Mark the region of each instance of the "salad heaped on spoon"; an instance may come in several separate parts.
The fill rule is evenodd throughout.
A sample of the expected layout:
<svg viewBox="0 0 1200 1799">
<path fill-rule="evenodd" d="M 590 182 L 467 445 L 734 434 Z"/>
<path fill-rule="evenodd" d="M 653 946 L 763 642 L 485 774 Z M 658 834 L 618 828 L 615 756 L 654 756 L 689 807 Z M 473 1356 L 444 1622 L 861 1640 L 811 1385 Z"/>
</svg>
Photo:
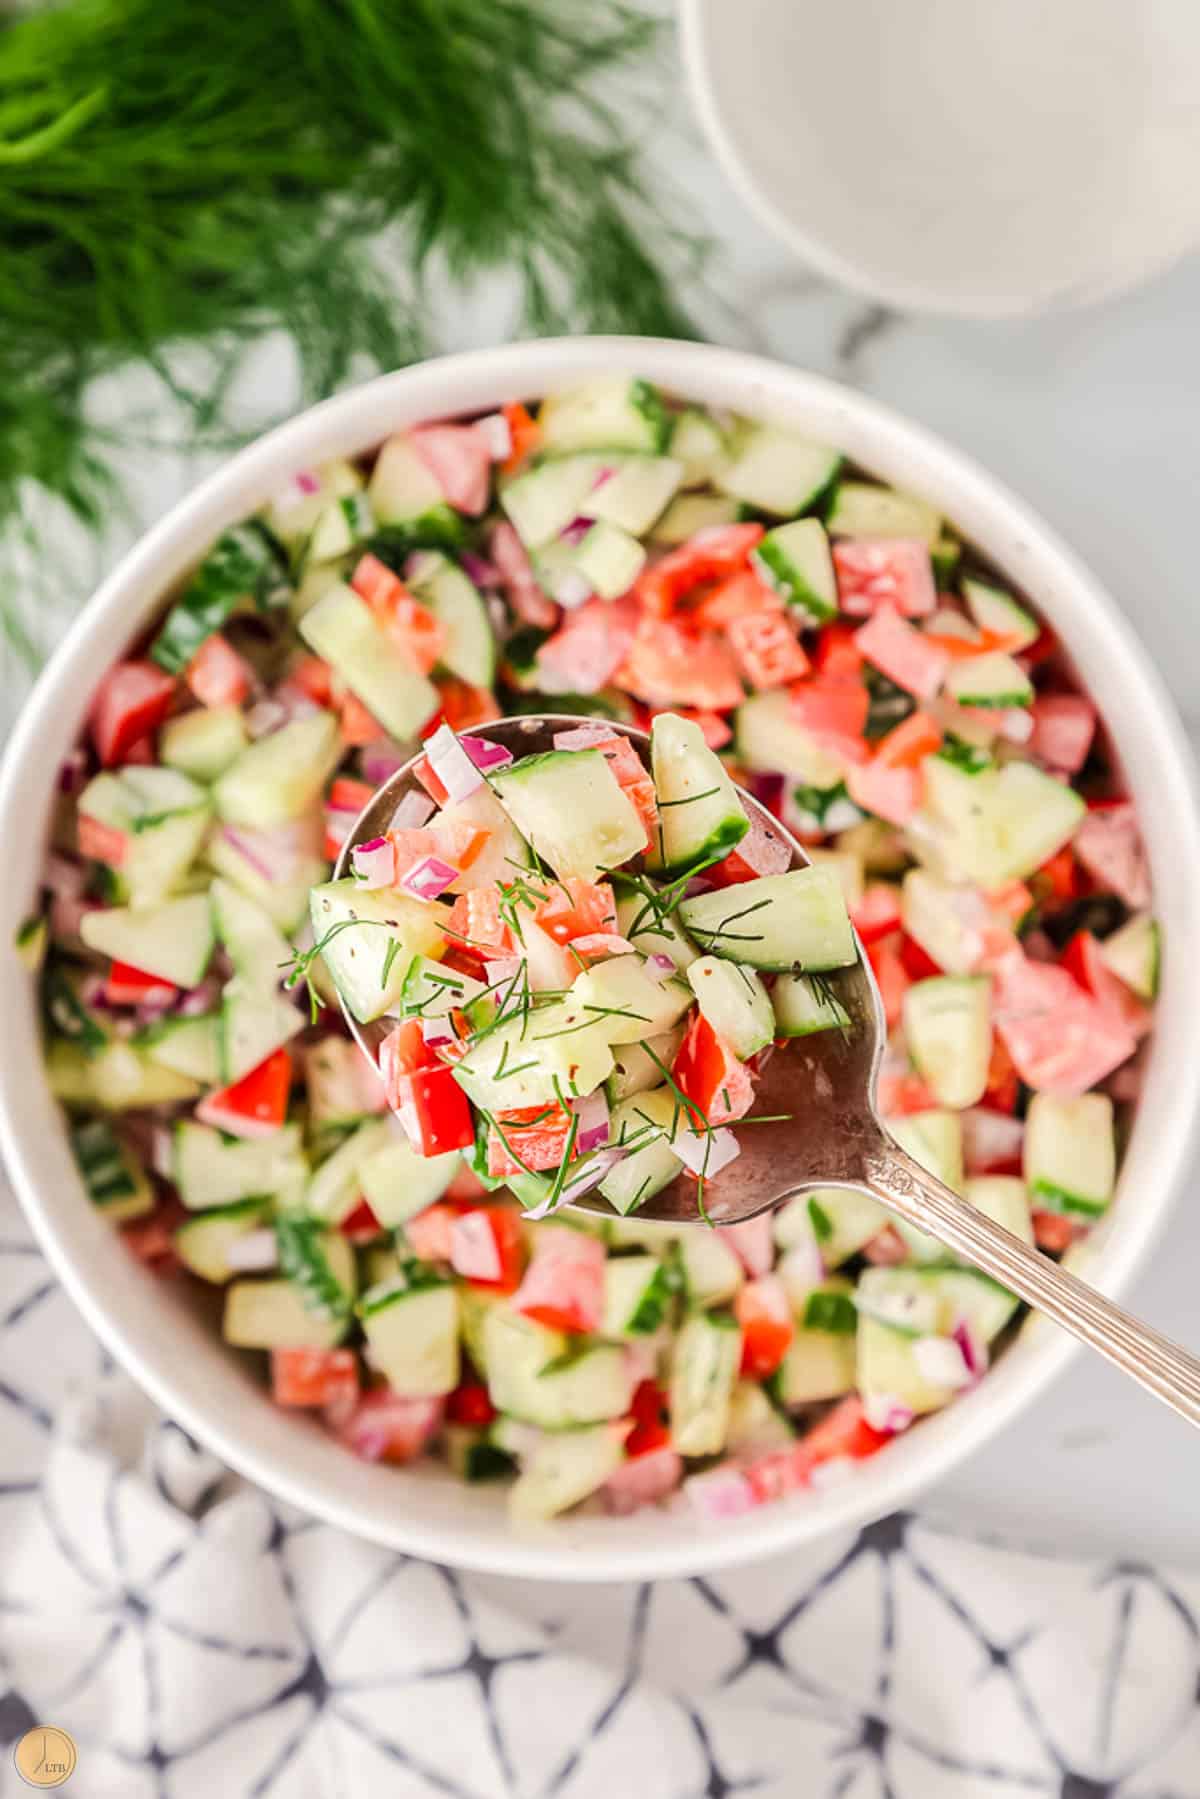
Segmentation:
<svg viewBox="0 0 1200 1799">
<path fill-rule="evenodd" d="M 63 780 L 41 909 L 18 946 L 43 983 L 49 1068 L 89 1196 L 154 1268 L 224 1290 L 224 1336 L 237 1350 L 269 1354 L 273 1397 L 314 1414 L 357 1455 L 396 1463 L 440 1451 L 468 1481 L 512 1475 L 513 1514 L 543 1518 L 589 1501 L 620 1512 L 675 1496 L 716 1518 L 818 1482 L 973 1388 L 1018 1312 L 1013 1297 L 860 1194 L 828 1188 L 730 1230 L 701 1222 L 757 1122 L 755 1072 L 809 1033 L 853 1030 L 837 991 L 860 937 L 881 987 L 890 1035 L 878 1098 L 891 1130 L 911 1154 L 1009 1228 L 1059 1254 L 1107 1208 L 1157 981 L 1157 933 L 1134 810 L 1052 636 L 926 503 L 876 482 L 790 430 L 681 405 L 641 380 L 603 376 L 539 404 L 400 432 L 367 459 L 301 472 L 262 514 L 226 531 L 145 641 L 106 674 Z M 360 811 L 424 739 L 422 786 L 331 881 Z M 489 722 L 520 711 L 570 714 L 548 754 L 513 758 L 488 738 Z M 649 1195 L 680 1178 L 694 1183 L 698 1223 L 674 1227 L 637 1218 Z M 804 841 L 813 866 L 792 870 L 787 845 L 738 803 L 737 779 Z M 339 999 L 381 1035 L 381 1078 L 346 1035 Z M 614 724 L 652 725 L 650 766 Z"/>
</svg>

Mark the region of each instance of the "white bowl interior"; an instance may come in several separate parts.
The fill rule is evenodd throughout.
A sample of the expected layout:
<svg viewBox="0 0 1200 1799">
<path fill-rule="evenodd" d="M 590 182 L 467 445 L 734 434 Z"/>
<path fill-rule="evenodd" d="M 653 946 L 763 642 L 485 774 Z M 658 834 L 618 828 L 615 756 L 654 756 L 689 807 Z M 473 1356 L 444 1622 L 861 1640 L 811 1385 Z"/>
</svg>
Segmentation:
<svg viewBox="0 0 1200 1799">
<path fill-rule="evenodd" d="M 1085 1273 L 1110 1292 L 1125 1283 L 1160 1225 L 1186 1162 L 1194 1110 L 1190 1072 L 1200 1054 L 1200 1022 L 1189 975 L 1200 959 L 1200 843 L 1189 752 L 1166 692 L 1117 610 L 1079 563 L 1010 494 L 945 445 L 858 394 L 757 358 L 706 346 L 614 338 L 551 341 L 453 357 L 382 378 L 303 415 L 242 452 L 154 528 L 101 588 L 54 658 L 20 720 L 0 777 L 0 830 L 7 847 L 8 878 L 0 887 L 0 942 L 9 958 L 0 1064 L 0 1140 L 27 1212 L 57 1270 L 94 1328 L 164 1409 L 248 1477 L 314 1513 L 382 1543 L 464 1566 L 542 1578 L 609 1579 L 679 1575 L 752 1559 L 900 1505 L 1032 1401 L 1070 1353 L 1070 1339 L 1039 1321 L 1026 1329 L 978 1391 L 926 1422 L 836 1488 L 790 1499 L 718 1528 L 652 1510 L 624 1519 L 581 1517 L 514 1531 L 496 1491 L 463 1485 L 434 1463 L 400 1471 L 363 1465 L 310 1425 L 283 1413 L 175 1290 L 145 1274 L 85 1200 L 54 1103 L 42 1077 L 34 990 L 8 946 L 35 893 L 57 767 L 77 733 L 98 674 L 123 648 L 220 528 L 262 504 L 291 471 L 331 456 L 361 452 L 406 424 L 540 394 L 600 370 L 634 369 L 682 396 L 779 420 L 840 447 L 866 468 L 937 503 L 967 538 L 1033 596 L 1068 645 L 1117 742 L 1145 830 L 1166 941 L 1164 994 L 1144 1095 L 1113 1211 L 1085 1248 Z"/>
<path fill-rule="evenodd" d="M 885 0 L 740 0 L 681 0 L 685 56 L 702 121 L 728 172 L 768 226 L 824 272 L 896 303 L 987 317 L 1084 302 L 1145 278 L 1200 241 L 1200 206 L 1186 172 L 1200 149 L 1200 124 L 1192 100 L 1200 67 L 1200 15 L 1190 0 L 1060 0 L 1049 8 L 1037 0 L 924 0 L 916 9 Z"/>
</svg>

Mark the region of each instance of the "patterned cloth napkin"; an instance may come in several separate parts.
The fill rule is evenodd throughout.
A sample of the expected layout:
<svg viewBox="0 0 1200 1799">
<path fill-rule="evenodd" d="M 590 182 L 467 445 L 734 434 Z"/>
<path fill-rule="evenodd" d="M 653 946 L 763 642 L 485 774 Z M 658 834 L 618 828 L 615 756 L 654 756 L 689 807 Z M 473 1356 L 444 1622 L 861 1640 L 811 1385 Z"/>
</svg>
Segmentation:
<svg viewBox="0 0 1200 1799">
<path fill-rule="evenodd" d="M 1101 1565 L 1048 1559 L 964 1537 L 905 1514 L 748 1569 L 703 1579 L 596 1588 L 548 1586 L 460 1574 L 363 1543 L 281 1506 L 226 1472 L 111 1367 L 32 1244 L 11 1198 L 0 1197 L 0 1745 L 38 1724 L 59 1724 L 77 1740 L 80 1762 L 65 1791 L 92 1799 L 610 1799 L 996 1799 L 1200 1799 L 1200 1577 L 1132 1563 Z M 24 1790 L 4 1749 L 0 1795 Z"/>
</svg>

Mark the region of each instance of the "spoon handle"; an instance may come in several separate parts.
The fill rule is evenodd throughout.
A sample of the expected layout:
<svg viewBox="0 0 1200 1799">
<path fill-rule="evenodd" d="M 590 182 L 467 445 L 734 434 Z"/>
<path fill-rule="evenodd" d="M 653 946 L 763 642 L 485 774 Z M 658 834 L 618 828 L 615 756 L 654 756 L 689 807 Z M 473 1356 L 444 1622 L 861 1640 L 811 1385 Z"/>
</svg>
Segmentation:
<svg viewBox="0 0 1200 1799">
<path fill-rule="evenodd" d="M 933 1234 L 949 1249 L 967 1260 L 1094 1349 L 1191 1423 L 1200 1425 L 1200 1359 L 1132 1316 L 1095 1289 L 998 1224 L 932 1176 L 897 1145 L 887 1141 L 865 1156 L 864 1186 L 907 1223 Z"/>
</svg>

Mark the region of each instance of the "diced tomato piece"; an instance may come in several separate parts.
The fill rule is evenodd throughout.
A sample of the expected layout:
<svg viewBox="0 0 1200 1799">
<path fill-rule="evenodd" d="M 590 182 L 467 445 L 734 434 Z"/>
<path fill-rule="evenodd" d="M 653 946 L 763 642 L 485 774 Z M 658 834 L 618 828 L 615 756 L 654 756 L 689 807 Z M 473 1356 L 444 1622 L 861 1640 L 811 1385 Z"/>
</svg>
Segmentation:
<svg viewBox="0 0 1200 1799">
<path fill-rule="evenodd" d="M 363 1243 L 372 1241 L 383 1233 L 383 1228 L 366 1198 L 360 1198 L 353 1210 L 340 1222 L 338 1229 L 341 1235 L 356 1243 Z"/>
<path fill-rule="evenodd" d="M 900 959 L 905 972 L 914 982 L 939 975 L 945 972 L 933 959 L 918 941 L 905 933 L 902 937 L 900 947 Z"/>
<path fill-rule="evenodd" d="M 873 760 L 882 767 L 895 768 L 918 768 L 926 756 L 937 751 L 942 743 L 942 732 L 935 720 L 919 708 L 882 737 L 876 744 Z"/>
<path fill-rule="evenodd" d="M 492 560 L 500 576 L 503 589 L 515 615 L 524 624 L 543 630 L 552 630 L 559 617 L 559 606 L 544 594 L 535 576 L 527 553 L 515 529 L 508 520 L 503 520 L 493 528 L 489 546 Z"/>
<path fill-rule="evenodd" d="M 1002 1038 L 994 1034 L 985 1090 L 982 1103 L 994 1111 L 1011 1114 L 1015 1110 L 1019 1096 L 1019 1077 L 1011 1056 Z"/>
<path fill-rule="evenodd" d="M 1086 1092 L 1127 1059 L 1137 1046 L 1133 1032 L 1110 1010 L 1084 991 L 1065 968 L 1031 961 L 1020 953 L 1005 958 L 996 969 L 993 1019 L 1023 1081 L 1036 1089 L 1072 1096 Z"/>
<path fill-rule="evenodd" d="M 338 776 L 331 784 L 326 803 L 331 810 L 350 811 L 356 815 L 373 799 L 375 790 L 369 783 L 348 776 Z"/>
<path fill-rule="evenodd" d="M 715 581 L 734 574 L 746 566 L 750 553 L 765 534 L 761 524 L 747 523 L 720 526 L 704 530 L 668 553 L 640 576 L 636 589 L 637 597 L 649 612 L 663 618 L 667 617 L 686 594 L 704 582 Z"/>
<path fill-rule="evenodd" d="M 753 1076 L 698 1011 L 694 1016 L 675 1058 L 672 1069 L 673 1078 L 686 1099 L 692 1102 L 697 1114 L 691 1121 L 692 1128 L 728 1123 L 745 1115 L 753 1101 Z"/>
<path fill-rule="evenodd" d="M 667 1441 L 631 1456 L 626 1440 L 627 1457 L 609 1477 L 601 1490 L 602 1501 L 609 1512 L 619 1516 L 628 1516 L 645 1506 L 657 1503 L 678 1487 L 684 1475 L 685 1465 L 682 1458 Z"/>
<path fill-rule="evenodd" d="M 432 1051 L 425 1042 L 419 1020 L 410 1018 L 396 1024 L 382 1041 L 379 1048 L 379 1067 L 389 1105 L 394 1109 L 398 1104 L 398 1084 L 403 1075 L 436 1065 Z"/>
<path fill-rule="evenodd" d="M 914 1072 L 907 1071 L 902 1073 L 881 1073 L 878 1080 L 877 1099 L 880 1111 L 886 1117 L 905 1117 L 936 1108 L 938 1101 L 922 1077 Z"/>
<path fill-rule="evenodd" d="M 1049 626 L 1043 623 L 1039 635 L 1031 645 L 1021 652 L 1020 660 L 1023 667 L 1029 672 L 1054 657 L 1059 652 L 1059 640 Z"/>
<path fill-rule="evenodd" d="M 390 638 L 405 650 L 414 667 L 427 674 L 440 658 L 444 648 L 445 634 L 441 623 L 432 611 L 414 597 L 399 576 L 371 553 L 360 558 L 349 583 L 365 601 Z"/>
<path fill-rule="evenodd" d="M 793 627 L 784 613 L 761 613 L 732 619 L 726 628 L 726 634 L 744 680 L 755 691 L 769 690 L 798 680 L 809 672 L 810 664 Z"/>
<path fill-rule="evenodd" d="M 105 768 L 123 763 L 130 747 L 139 739 L 158 728 L 169 713 L 176 691 L 176 679 L 150 660 L 130 660 L 115 664 L 101 680 L 91 709 L 89 725 L 98 756 Z"/>
<path fill-rule="evenodd" d="M 450 1222 L 446 1258 L 458 1274 L 474 1283 L 508 1291 L 514 1290 L 520 1281 L 524 1258 L 524 1237 L 520 1215 L 515 1208 L 497 1202 L 465 1208 Z"/>
<path fill-rule="evenodd" d="M 603 1312 L 604 1293 L 605 1249 L 598 1239 L 562 1225 L 539 1233 L 533 1255 L 513 1302 L 514 1308 L 550 1329 L 573 1333 L 586 1333 L 598 1329 Z"/>
<path fill-rule="evenodd" d="M 380 559 L 370 552 L 360 557 L 350 578 L 349 584 L 379 618 L 385 618 L 396 601 L 408 595 L 408 590 L 398 575 Z"/>
<path fill-rule="evenodd" d="M 1084 695 L 1072 693 L 1037 695 L 1030 707 L 1034 728 L 1027 744 L 1031 752 L 1054 769 L 1067 774 L 1077 773 L 1085 764 L 1094 738 L 1097 722 L 1096 708 Z"/>
<path fill-rule="evenodd" d="M 928 642 L 924 635 L 888 605 L 876 613 L 857 633 L 857 642 L 867 659 L 897 685 L 921 701 L 930 701 L 942 685 L 949 667 L 949 659 L 943 649 Z"/>
<path fill-rule="evenodd" d="M 1007 883 L 1002 887 L 990 890 L 984 896 L 989 909 L 1014 927 L 1018 926 L 1034 906 L 1034 895 L 1024 882 L 1014 880 Z"/>
<path fill-rule="evenodd" d="M 500 913 L 501 896 L 498 889 L 494 886 L 470 889 L 456 898 L 445 927 L 447 933 L 460 949 L 470 949 L 485 957 L 494 957 L 508 954 L 512 948 L 512 932 Z"/>
<path fill-rule="evenodd" d="M 530 1170 L 557 1169 L 563 1161 L 571 1126 L 571 1115 L 564 1107 L 555 1104 L 496 1113 L 496 1125 L 488 1132 L 488 1175 L 497 1178 L 505 1178 Z"/>
<path fill-rule="evenodd" d="M 76 822 L 77 844 L 80 855 L 85 858 L 104 863 L 115 869 L 121 866 L 128 852 L 130 840 L 127 834 L 98 820 L 83 812 L 78 812 Z"/>
<path fill-rule="evenodd" d="M 895 937 L 885 937 L 865 945 L 867 956 L 879 988 L 886 1021 L 890 1030 L 899 1023 L 904 994 L 912 983 L 901 958 L 899 939 Z"/>
<path fill-rule="evenodd" d="M 1089 994 L 1138 1039 L 1149 1033 L 1152 1022 L 1152 1011 L 1108 966 L 1104 960 L 1099 941 L 1091 932 L 1081 930 L 1074 934 L 1063 953 L 1060 965 L 1068 971 L 1085 992 Z"/>
<path fill-rule="evenodd" d="M 909 822 L 919 808 L 922 788 L 919 770 L 905 766 L 889 766 L 873 758 L 866 765 L 848 768 L 846 772 L 847 791 L 856 805 L 889 823 L 901 826 Z"/>
<path fill-rule="evenodd" d="M 766 1275 L 743 1286 L 735 1297 L 733 1310 L 742 1332 L 741 1373 L 749 1379 L 765 1379 L 776 1371 L 782 1362 L 794 1337 L 795 1325 L 786 1291 L 778 1276 Z"/>
<path fill-rule="evenodd" d="M 333 681 L 332 670 L 327 662 L 313 654 L 300 654 L 289 664 L 287 672 L 288 683 L 296 687 L 321 708 L 329 708 L 333 701 Z"/>
<path fill-rule="evenodd" d="M 818 738 L 861 739 L 866 725 L 869 709 L 869 694 L 860 676 L 823 674 L 799 683 L 789 691 L 789 709 L 798 724 Z"/>
<path fill-rule="evenodd" d="M 1065 1254 L 1085 1227 L 1082 1220 L 1076 1220 L 1067 1215 L 1034 1208 L 1031 1215 L 1035 1246 L 1045 1254 Z"/>
<path fill-rule="evenodd" d="M 122 761 L 122 766 L 151 766 L 157 762 L 155 739 L 152 733 L 147 733 L 131 743 L 125 751 Z"/>
<path fill-rule="evenodd" d="M 409 442 L 434 477 L 450 505 L 472 517 L 480 517 L 486 509 L 490 493 L 491 457 L 486 435 L 475 425 L 442 424 L 417 427 L 409 433 Z"/>
<path fill-rule="evenodd" d="M 577 877 L 569 877 L 561 883 L 555 883 L 546 902 L 539 904 L 534 915 L 537 923 L 559 943 L 569 942 L 579 937 L 615 931 L 617 920 L 615 900 L 612 889 L 607 883 L 592 883 Z"/>
<path fill-rule="evenodd" d="M 698 726 L 709 749 L 719 750 L 731 742 L 733 734 L 730 724 L 716 712 L 701 711 L 691 708 L 678 708 L 678 714 Z"/>
<path fill-rule="evenodd" d="M 676 620 L 644 616 L 639 622 L 623 664 L 612 677 L 616 685 L 633 693 L 652 706 L 663 708 L 683 705 L 705 710 L 726 711 L 740 704 L 745 695 L 734 657 L 725 639 L 712 632 L 699 632 Z"/>
<path fill-rule="evenodd" d="M 899 889 L 893 884 L 876 881 L 867 885 L 860 900 L 851 910 L 852 922 L 865 944 L 900 929 L 901 919 Z"/>
<path fill-rule="evenodd" d="M 1067 845 L 1050 858 L 1036 873 L 1032 878 L 1039 893 L 1044 895 L 1042 903 L 1051 905 L 1068 902 L 1080 896 L 1082 889 L 1080 872 L 1071 846 Z"/>
<path fill-rule="evenodd" d="M 474 1143 L 474 1126 L 469 1104 L 450 1067 L 438 1064 L 400 1075 L 396 1085 L 396 1101 L 394 1109 L 415 1149 L 423 1157 L 435 1157 L 454 1149 L 468 1148 Z"/>
<path fill-rule="evenodd" d="M 252 675 L 248 665 L 219 632 L 213 632 L 203 643 L 187 666 L 183 678 L 195 698 L 206 708 L 241 704 L 251 691 Z"/>
<path fill-rule="evenodd" d="M 387 734 L 383 726 L 355 694 L 347 691 L 341 701 L 339 711 L 339 728 L 343 740 L 348 747 L 362 747 L 376 742 Z"/>
<path fill-rule="evenodd" d="M 856 639 L 856 628 L 840 622 L 831 622 L 821 627 L 813 659 L 816 670 L 820 676 L 853 678 L 860 675 L 864 658 Z"/>
<path fill-rule="evenodd" d="M 463 1214 L 463 1208 L 443 1199 L 433 1203 L 406 1221 L 403 1228 L 407 1243 L 416 1257 L 423 1262 L 452 1262 L 454 1225 Z"/>
<path fill-rule="evenodd" d="M 467 731 L 475 727 L 493 722 L 501 717 L 501 710 L 489 689 L 475 686 L 454 676 L 441 677 L 436 684 L 441 700 L 442 719 L 456 732 Z"/>
<path fill-rule="evenodd" d="M 445 1196 L 448 1200 L 456 1202 L 472 1203 L 483 1199 L 488 1191 L 473 1170 L 463 1164 L 457 1169 L 446 1190 Z"/>
<path fill-rule="evenodd" d="M 594 694 L 614 680 L 633 646 L 637 629 L 637 613 L 633 602 L 623 598 L 611 603 L 594 597 L 565 615 L 557 631 L 539 647 L 536 659 L 539 688 L 548 693 L 572 692 Z"/>
<path fill-rule="evenodd" d="M 497 1415 L 496 1409 L 491 1402 L 486 1385 L 477 1381 L 468 1381 L 463 1383 L 448 1396 L 446 1402 L 446 1417 L 448 1422 L 472 1428 L 483 1428 L 490 1424 Z"/>
<path fill-rule="evenodd" d="M 108 1005 L 169 1005 L 179 991 L 173 984 L 119 960 L 113 960 L 106 980 L 103 994 Z"/>
<path fill-rule="evenodd" d="M 540 441 L 540 427 L 521 402 L 508 402 L 501 407 L 501 412 L 509 430 L 510 450 L 502 465 L 505 474 L 514 473 L 533 452 Z"/>
<path fill-rule="evenodd" d="M 875 540 L 845 540 L 833 543 L 832 554 L 837 581 L 840 610 L 849 616 L 865 617 L 889 606 L 906 618 L 928 615 L 936 609 L 937 596 L 928 546 L 916 540 L 879 539 Z"/>
<path fill-rule="evenodd" d="M 604 932 L 590 934 L 570 940 L 572 950 L 589 961 L 636 953 L 636 946 L 627 939 L 615 933 Z"/>
<path fill-rule="evenodd" d="M 271 1352 L 272 1397 L 280 1406 L 309 1408 L 357 1400 L 359 1393 L 359 1367 L 357 1354 L 352 1349 L 278 1348 Z"/>
<path fill-rule="evenodd" d="M 704 595 L 690 613 L 691 622 L 703 629 L 723 629 L 734 621 L 754 617 L 781 617 L 784 609 L 780 597 L 762 581 L 752 567 L 728 577 Z"/>
<path fill-rule="evenodd" d="M 630 1408 L 633 1427 L 626 1441 L 627 1456 L 631 1458 L 652 1454 L 670 1443 L 668 1403 L 666 1393 L 654 1379 L 647 1378 L 639 1382 L 634 1392 Z"/>
<path fill-rule="evenodd" d="M 241 1138 L 262 1138 L 279 1130 L 286 1119 L 292 1074 L 291 1054 L 286 1044 L 275 1051 L 242 1078 L 226 1088 L 207 1095 L 195 1109 L 199 1121 Z"/>
<path fill-rule="evenodd" d="M 428 757 L 422 754 L 413 765 L 413 774 L 437 806 L 445 806 L 449 800 L 449 793 L 429 762 Z"/>
<path fill-rule="evenodd" d="M 1119 801 L 1114 804 L 1091 807 L 1075 833 L 1073 847 L 1076 858 L 1101 886 L 1115 893 L 1134 911 L 1147 907 L 1151 897 L 1149 871 L 1135 810 L 1131 802 Z"/>
<path fill-rule="evenodd" d="M 738 845 L 721 861 L 705 869 L 704 878 L 714 886 L 730 886 L 763 876 L 786 872 L 791 864 L 791 849 L 782 834 L 769 826 L 755 810 L 749 814 L 749 830 Z"/>
<path fill-rule="evenodd" d="M 430 826 L 399 829 L 387 832 L 386 836 L 394 851 L 395 881 L 402 881 L 414 866 L 432 856 L 461 871 L 468 869 L 478 856 L 491 834 L 485 829 L 465 821 L 435 817 Z"/>
<path fill-rule="evenodd" d="M 822 1420 L 793 1445 L 757 1458 L 746 1465 L 741 1471 L 750 1506 L 765 1504 L 806 1487 L 817 1467 L 833 1461 L 866 1459 L 891 1441 L 891 1433 L 877 1431 L 866 1422 L 861 1399 L 855 1394 L 842 1401 Z"/>
<path fill-rule="evenodd" d="M 420 1455 L 440 1428 L 444 1413 L 444 1401 L 439 1398 L 407 1398 L 384 1386 L 362 1394 L 350 1416 L 337 1420 L 335 1427 L 339 1439 L 360 1459 L 397 1465 L 408 1463 Z"/>
</svg>

